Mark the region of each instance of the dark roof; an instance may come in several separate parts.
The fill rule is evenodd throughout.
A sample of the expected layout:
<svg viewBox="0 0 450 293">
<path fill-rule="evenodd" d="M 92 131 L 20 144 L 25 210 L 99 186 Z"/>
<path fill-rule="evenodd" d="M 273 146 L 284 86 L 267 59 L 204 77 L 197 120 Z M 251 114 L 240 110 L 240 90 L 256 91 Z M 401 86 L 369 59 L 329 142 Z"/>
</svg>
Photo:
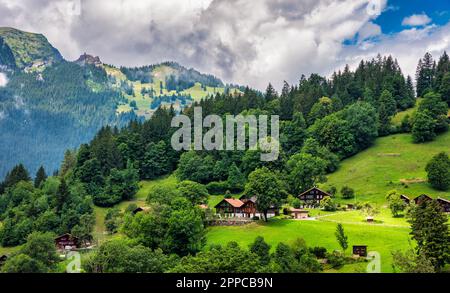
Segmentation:
<svg viewBox="0 0 450 293">
<path fill-rule="evenodd" d="M 442 202 L 440 201 L 450 204 L 450 200 L 445 199 L 440 197 L 439 198 L 438 196 L 437 201 Z"/>
<path fill-rule="evenodd" d="M 424 194 L 417 196 L 414 200 L 416 201 L 421 198 L 425 197 L 427 199 L 432 200 L 433 198 L 425 194 Z"/>
<path fill-rule="evenodd" d="M 141 212 L 145 211 L 144 212 L 151 210 L 150 209 L 149 207 L 139 207 L 134 210 L 133 211 L 134 214 Z"/>
<path fill-rule="evenodd" d="M 59 239 L 67 236 L 71 238 L 72 239 L 78 239 L 78 237 L 73 236 L 69 233 L 66 233 L 62 235 L 56 237 L 55 240 L 58 240 Z"/>
<path fill-rule="evenodd" d="M 405 199 L 409 200 L 411 199 L 407 196 L 403 194 L 401 194 L 400 197 Z"/>
<path fill-rule="evenodd" d="M 314 188 L 311 188 L 304 192 L 299 195 L 300 196 L 302 196 L 308 193 L 313 190 L 317 190 L 321 192 L 322 193 L 323 193 L 328 196 L 332 196 L 330 194 L 316 187 L 312 187 Z"/>
</svg>

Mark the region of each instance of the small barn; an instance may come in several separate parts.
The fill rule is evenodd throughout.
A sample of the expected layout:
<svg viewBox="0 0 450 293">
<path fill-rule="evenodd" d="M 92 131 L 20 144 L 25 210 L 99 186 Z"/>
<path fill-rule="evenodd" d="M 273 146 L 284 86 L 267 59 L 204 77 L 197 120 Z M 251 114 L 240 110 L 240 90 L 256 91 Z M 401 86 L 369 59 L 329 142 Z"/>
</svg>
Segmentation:
<svg viewBox="0 0 450 293">
<path fill-rule="evenodd" d="M 287 210 L 288 214 L 292 216 L 292 218 L 297 219 L 305 219 L 309 218 L 309 211 L 300 209 L 291 208 Z"/>
<path fill-rule="evenodd" d="M 365 245 L 357 245 L 353 246 L 353 255 L 357 255 L 361 257 L 367 257 L 367 246 Z"/>
<path fill-rule="evenodd" d="M 79 241 L 77 237 L 73 236 L 70 234 L 65 234 L 55 238 L 55 244 L 58 250 L 70 250 L 74 249 L 79 248 Z"/>
<path fill-rule="evenodd" d="M 443 212 L 448 213 L 450 213 L 450 201 L 446 199 L 440 198 L 440 196 L 437 200 L 437 201 L 441 207 L 443 211 Z"/>
<path fill-rule="evenodd" d="M 414 199 L 414 201 L 416 205 L 420 205 L 424 203 L 425 202 L 432 201 L 433 199 L 429 196 L 425 194 L 423 194 L 419 196 Z"/>
<path fill-rule="evenodd" d="M 407 196 L 403 194 L 399 196 L 401 197 L 400 198 L 404 203 L 409 205 L 411 201 L 411 199 Z"/>
<path fill-rule="evenodd" d="M 135 209 L 135 211 L 134 209 L 132 213 L 135 215 L 138 213 L 143 212 L 147 212 L 151 209 L 148 207 L 139 207 Z"/>
<path fill-rule="evenodd" d="M 302 193 L 298 196 L 299 199 L 305 202 L 312 202 L 316 204 L 319 204 L 325 197 L 329 197 L 332 196 L 328 193 L 316 187 L 314 187 Z"/>
</svg>

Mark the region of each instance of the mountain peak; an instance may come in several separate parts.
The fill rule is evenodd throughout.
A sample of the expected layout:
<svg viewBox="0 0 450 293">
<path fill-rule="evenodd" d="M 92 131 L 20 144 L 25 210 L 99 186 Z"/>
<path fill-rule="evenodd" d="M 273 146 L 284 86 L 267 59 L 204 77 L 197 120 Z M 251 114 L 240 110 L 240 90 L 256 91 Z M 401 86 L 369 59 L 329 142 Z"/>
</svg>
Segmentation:
<svg viewBox="0 0 450 293">
<path fill-rule="evenodd" d="M 21 69 L 29 69 L 62 61 L 63 59 L 59 51 L 52 46 L 44 35 L 26 32 L 10 27 L 0 27 L 0 36 L 2 47 L 1 55 L 5 54 L 5 52 L 11 52 L 14 58 L 15 66 Z M 0 61 L 4 56 L 0 56 Z M 8 65 L 7 63 L 2 65 Z"/>
<path fill-rule="evenodd" d="M 100 59 L 100 57 L 91 55 L 86 53 L 83 54 L 74 62 L 82 66 L 87 64 L 91 65 L 100 66 L 103 64 Z"/>
</svg>

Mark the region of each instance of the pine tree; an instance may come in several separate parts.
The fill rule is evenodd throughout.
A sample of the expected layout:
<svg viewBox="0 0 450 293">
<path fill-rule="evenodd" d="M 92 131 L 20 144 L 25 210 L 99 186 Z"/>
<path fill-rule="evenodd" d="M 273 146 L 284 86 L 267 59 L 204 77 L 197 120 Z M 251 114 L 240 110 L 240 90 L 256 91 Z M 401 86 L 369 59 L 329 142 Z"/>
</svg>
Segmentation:
<svg viewBox="0 0 450 293">
<path fill-rule="evenodd" d="M 4 188 L 11 187 L 21 181 L 31 181 L 31 179 L 28 172 L 24 166 L 23 164 L 20 164 L 16 166 L 9 172 L 8 172 L 6 176 L 3 184 Z"/>
<path fill-rule="evenodd" d="M 442 98 L 448 105 L 450 108 L 450 71 L 443 76 L 439 91 L 440 95 L 441 93 Z"/>
<path fill-rule="evenodd" d="M 408 215 L 408 221 L 411 225 L 411 232 L 412 238 L 416 241 L 417 245 L 418 254 L 423 254 L 432 262 L 438 272 L 450 259 L 450 241 L 448 223 L 448 217 L 442 212 L 441 207 L 437 201 L 433 200 L 434 201 L 425 201 L 420 205 L 413 208 Z"/>
<path fill-rule="evenodd" d="M 445 51 L 444 51 L 443 55 L 440 58 L 437 65 L 436 70 L 436 76 L 434 86 L 434 90 L 438 92 L 440 88 L 443 83 L 443 79 L 446 74 L 450 72 L 450 61 L 449 57 Z"/>
<path fill-rule="evenodd" d="M 56 196 L 56 201 L 55 205 L 56 207 L 56 211 L 60 214 L 63 209 L 64 205 L 69 198 L 70 196 L 70 194 L 68 186 L 65 180 L 66 179 L 62 179 L 57 191 Z"/>
<path fill-rule="evenodd" d="M 432 158 L 432 160 L 427 164 L 426 169 L 428 175 L 428 179 L 431 185 L 436 189 L 444 191 L 450 189 L 450 159 L 448 155 L 444 152 L 442 152 Z"/>
<path fill-rule="evenodd" d="M 422 97 L 429 91 L 433 89 L 433 87 L 435 76 L 435 63 L 433 59 L 431 54 L 427 52 L 422 60 L 420 59 L 417 67 L 416 74 L 416 91 L 418 97 Z"/>
<path fill-rule="evenodd" d="M 271 83 L 270 82 L 266 90 L 265 97 L 267 102 L 269 102 L 277 98 L 277 94 Z"/>
<path fill-rule="evenodd" d="M 340 223 L 338 224 L 337 225 L 335 235 L 337 240 L 343 251 L 345 255 L 345 252 L 348 247 L 348 238 L 345 234 L 345 232 L 342 224 Z"/>
<path fill-rule="evenodd" d="M 47 175 L 43 166 L 41 166 L 38 170 L 36 174 L 36 176 L 34 182 L 34 186 L 37 188 L 39 188 L 42 182 L 43 182 L 47 179 Z"/>
</svg>

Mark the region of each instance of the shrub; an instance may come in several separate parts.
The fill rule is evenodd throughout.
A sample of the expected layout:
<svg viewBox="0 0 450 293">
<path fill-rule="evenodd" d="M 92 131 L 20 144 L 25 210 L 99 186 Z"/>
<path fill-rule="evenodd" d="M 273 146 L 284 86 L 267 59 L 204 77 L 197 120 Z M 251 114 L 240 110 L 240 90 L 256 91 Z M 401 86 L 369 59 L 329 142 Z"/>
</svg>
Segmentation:
<svg viewBox="0 0 450 293">
<path fill-rule="evenodd" d="M 327 255 L 327 258 L 332 268 L 338 268 L 342 267 L 345 263 L 345 259 L 344 255 L 340 252 L 339 251 L 335 251 L 332 253 Z"/>
<path fill-rule="evenodd" d="M 327 253 L 327 249 L 324 247 L 313 247 L 315 248 L 310 248 L 310 252 L 315 255 L 318 259 L 321 259 L 326 258 Z"/>
<path fill-rule="evenodd" d="M 444 152 L 443 152 L 433 157 L 426 167 L 426 171 L 428 175 L 428 179 L 433 188 L 444 191 L 448 190 L 450 187 L 450 159 L 448 155 Z"/>
<path fill-rule="evenodd" d="M 354 189 L 351 188 L 347 186 L 344 186 L 341 190 L 341 192 L 342 198 L 347 199 L 351 199 L 355 197 L 355 193 Z"/>
<path fill-rule="evenodd" d="M 301 208 L 301 201 L 297 198 L 295 198 L 291 203 L 293 208 L 297 209 Z"/>
</svg>

